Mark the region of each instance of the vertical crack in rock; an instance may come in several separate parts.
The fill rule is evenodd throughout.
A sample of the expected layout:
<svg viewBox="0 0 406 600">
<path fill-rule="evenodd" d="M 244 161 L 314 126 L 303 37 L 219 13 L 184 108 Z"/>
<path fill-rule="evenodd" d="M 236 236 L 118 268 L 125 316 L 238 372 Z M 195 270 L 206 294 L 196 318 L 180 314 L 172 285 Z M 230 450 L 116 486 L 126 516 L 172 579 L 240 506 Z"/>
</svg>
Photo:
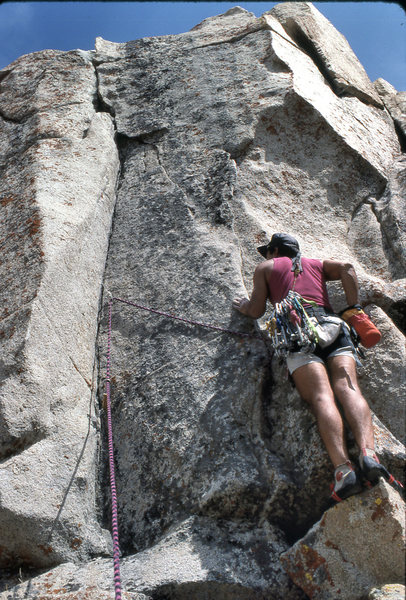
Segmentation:
<svg viewBox="0 0 406 600">
<path fill-rule="evenodd" d="M 20 312 L 10 310 L 3 321 L 24 369 L 7 362 L 4 374 L 22 389 L 3 405 L 26 409 L 36 427 L 33 401 L 44 402 L 43 438 L 2 460 L 0 472 L 0 564 L 21 559 L 39 566 L 62 565 L 30 581 L 31 592 L 65 588 L 66 593 L 95 594 L 102 598 L 113 585 L 109 537 L 107 456 L 103 402 L 103 385 L 106 362 L 108 293 L 186 318 L 248 333 L 259 332 L 259 327 L 232 309 L 233 297 L 251 292 L 252 275 L 260 258 L 255 249 L 276 231 L 288 231 L 299 239 L 304 255 L 358 261 L 362 296 L 372 302 L 377 289 L 382 300 L 402 311 L 401 281 L 392 281 L 394 253 L 386 252 L 383 233 L 403 248 L 401 193 L 404 183 L 396 134 L 386 112 L 355 97 L 336 96 L 309 57 L 269 15 L 259 19 L 239 7 L 205 21 L 186 34 L 116 44 L 98 38 L 95 53 L 47 51 L 19 59 L 2 81 L 0 126 L 5 133 L 7 183 L 25 178 L 17 199 L 6 190 L 0 197 L 13 225 L 5 247 L 19 250 L 31 233 L 39 245 L 38 255 L 26 249 L 40 275 L 32 289 L 21 279 Z M 246 600 L 265 598 L 301 600 L 305 595 L 289 581 L 280 558 L 324 514 L 333 470 L 311 414 L 287 380 L 284 368 L 275 361 L 269 366 L 263 340 L 226 335 L 114 302 L 112 329 L 112 406 L 124 591 L 149 598 L 224 596 Z M 399 474 L 402 455 L 400 436 L 404 338 L 382 309 L 375 305 L 367 307 L 384 335 L 380 346 L 369 351 L 361 384 L 374 410 L 377 452 L 395 475 Z M 340 525 L 345 534 L 339 554 L 346 557 L 346 527 L 358 513 L 356 506 Z M 97 377 L 97 423 L 92 414 L 94 398 L 87 382 Z M 383 259 L 374 272 L 366 262 L 378 250 Z M 332 288 L 332 305 L 339 310 L 342 297 Z M 350 456 L 356 459 L 357 448 L 349 435 Z M 43 312 L 49 315 L 54 327 L 47 327 Z M 372 575 L 364 569 L 362 577 L 370 583 Z M 363 507 L 370 501 L 367 493 L 360 499 Z M 14 596 L 27 591 L 16 586 Z M 46 484 L 46 503 L 40 495 Z"/>
<path fill-rule="evenodd" d="M 373 212 L 381 227 L 386 240 L 386 247 L 385 249 L 388 253 L 388 258 L 394 279 L 402 278 L 406 272 L 406 252 L 405 247 L 406 233 L 406 212 L 402 200 L 402 186 L 401 177 L 405 178 L 405 163 L 395 164 L 386 187 L 382 194 L 371 204 Z"/>
<path fill-rule="evenodd" d="M 388 114 L 393 120 L 396 132 L 398 136 L 400 146 L 403 153 L 406 151 L 406 121 L 405 117 L 406 109 L 406 92 L 402 91 L 398 92 L 394 87 L 382 78 L 378 78 L 374 83 L 375 88 L 381 99 Z"/>
<path fill-rule="evenodd" d="M 335 94 L 342 97 L 345 93 L 341 90 L 341 92 L 334 79 L 325 65 L 324 61 L 320 57 L 316 46 L 312 42 L 304 33 L 297 29 L 294 34 L 293 37 L 299 48 L 307 54 L 312 60 L 324 78 L 326 82 Z"/>
<path fill-rule="evenodd" d="M 387 314 L 392 320 L 401 332 L 406 336 L 406 299 L 401 299 L 403 300 L 394 301 L 387 310 Z"/>
<path fill-rule="evenodd" d="M 394 125 L 399 141 L 400 146 L 402 153 L 406 153 L 406 136 L 404 124 L 400 124 L 397 119 L 394 119 Z"/>
<path fill-rule="evenodd" d="M 92 102 L 96 81 L 88 53 L 45 51 L 19 59 L 10 75 L 2 80 L 0 99 L 3 113 L 10 117 L 8 123 L 0 119 L 0 125 L 7 135 L 0 138 L 8 159 L 4 167 L 0 190 L 2 212 L 7 214 L 5 238 L 1 240 L 8 252 L 0 267 L 5 269 L 3 284 L 11 272 L 10 259 L 20 274 L 7 289 L 7 300 L 13 302 L 13 311 L 6 300 L 2 302 L 3 361 L 6 366 L 2 384 L 1 417 L 3 459 L 0 474 L 0 565 L 25 563 L 41 567 L 69 560 L 80 560 L 107 552 L 108 541 L 98 523 L 94 505 L 94 459 L 97 442 L 91 423 L 92 388 L 96 326 L 102 272 L 114 198 L 112 193 L 116 180 L 115 148 L 110 115 L 95 112 Z M 43 497 L 43 485 L 48 489 Z"/>
<path fill-rule="evenodd" d="M 100 87 L 100 78 L 98 68 L 99 65 L 103 63 L 93 59 L 92 62 L 95 74 L 96 83 L 96 87 L 93 104 L 96 112 L 104 112 L 111 115 L 114 126 L 115 132 L 117 132 L 117 128 L 115 118 L 115 112 L 113 106 L 108 104 L 104 99 Z"/>
<path fill-rule="evenodd" d="M 390 273 L 387 292 L 376 293 L 370 300 L 383 309 L 401 331 L 405 332 L 405 322 L 404 318 L 406 298 L 402 288 L 402 280 L 406 271 L 405 232 L 404 224 L 406 220 L 401 191 L 403 185 L 402 180 L 404 176 L 404 159 L 395 162 L 389 174 L 385 187 L 374 196 L 370 195 L 354 209 L 348 231 L 349 240 L 360 263 L 373 275 L 385 281 L 386 273 Z M 360 246 L 360 238 L 364 242 Z"/>
</svg>

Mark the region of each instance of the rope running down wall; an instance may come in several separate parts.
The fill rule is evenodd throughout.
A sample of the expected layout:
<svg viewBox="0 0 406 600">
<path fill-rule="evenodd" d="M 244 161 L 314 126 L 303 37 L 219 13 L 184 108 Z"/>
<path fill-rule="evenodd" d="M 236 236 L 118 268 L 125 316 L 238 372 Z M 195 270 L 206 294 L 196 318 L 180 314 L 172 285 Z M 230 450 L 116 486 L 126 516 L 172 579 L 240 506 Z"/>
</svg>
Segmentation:
<svg viewBox="0 0 406 600">
<path fill-rule="evenodd" d="M 108 314 L 108 333 L 107 352 L 106 375 L 106 401 L 107 423 L 108 445 L 109 461 L 110 483 L 112 505 L 111 509 L 112 513 L 113 562 L 114 566 L 114 576 L 115 600 L 122 600 L 121 589 L 120 558 L 119 538 L 118 529 L 118 509 L 115 472 L 113 434 L 111 410 L 111 380 L 110 376 L 111 360 L 112 309 L 113 301 L 121 302 L 139 309 L 172 319 L 181 321 L 188 324 L 198 326 L 233 335 L 250 338 L 263 339 L 261 335 L 236 331 L 205 323 L 188 319 L 147 307 L 124 299 L 110 296 Z"/>
</svg>

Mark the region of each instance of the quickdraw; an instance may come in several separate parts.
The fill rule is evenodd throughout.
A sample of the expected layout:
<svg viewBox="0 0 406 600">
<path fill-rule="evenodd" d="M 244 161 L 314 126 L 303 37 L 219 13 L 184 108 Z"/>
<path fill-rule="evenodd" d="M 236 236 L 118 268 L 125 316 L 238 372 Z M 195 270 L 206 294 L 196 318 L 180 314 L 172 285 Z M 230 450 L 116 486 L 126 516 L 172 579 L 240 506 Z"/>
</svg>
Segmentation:
<svg viewBox="0 0 406 600">
<path fill-rule="evenodd" d="M 276 355 L 282 358 L 286 357 L 289 352 L 301 350 L 307 352 L 313 352 L 318 342 L 318 337 L 316 329 L 305 309 L 303 303 L 314 305 L 314 302 L 306 300 L 297 292 L 290 290 L 285 299 L 275 305 L 270 318 L 266 325 L 266 329 L 268 332 Z"/>
<path fill-rule="evenodd" d="M 317 326 L 325 320 L 314 317 L 310 317 L 303 305 L 309 305 L 317 310 L 321 308 L 313 301 L 304 298 L 297 292 L 290 290 L 288 294 L 281 302 L 276 304 L 265 326 L 270 338 L 276 356 L 280 358 L 286 358 L 289 352 L 301 351 L 311 353 L 316 349 L 317 344 L 325 345 L 326 341 L 319 338 Z M 353 348 L 354 357 L 358 365 L 362 366 L 360 359 L 365 359 L 365 353 L 359 345 L 360 339 L 354 328 L 343 320 L 342 331 L 346 336 L 349 344 Z"/>
</svg>

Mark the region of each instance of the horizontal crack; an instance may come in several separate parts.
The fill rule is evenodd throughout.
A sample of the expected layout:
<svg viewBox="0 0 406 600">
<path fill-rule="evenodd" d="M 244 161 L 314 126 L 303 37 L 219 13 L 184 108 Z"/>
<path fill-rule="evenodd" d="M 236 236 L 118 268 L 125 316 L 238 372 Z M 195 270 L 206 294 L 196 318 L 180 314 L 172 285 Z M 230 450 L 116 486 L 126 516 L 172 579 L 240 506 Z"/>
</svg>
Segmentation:
<svg viewBox="0 0 406 600">
<path fill-rule="evenodd" d="M 259 28 L 255 28 L 250 31 L 231 38 L 210 43 L 199 45 L 201 46 L 195 46 L 187 50 L 193 50 L 203 48 L 225 44 L 237 42 L 246 37 L 252 34 L 260 31 L 269 30 L 269 26 L 264 24 L 260 24 L 262 25 L 257 27 Z"/>
</svg>

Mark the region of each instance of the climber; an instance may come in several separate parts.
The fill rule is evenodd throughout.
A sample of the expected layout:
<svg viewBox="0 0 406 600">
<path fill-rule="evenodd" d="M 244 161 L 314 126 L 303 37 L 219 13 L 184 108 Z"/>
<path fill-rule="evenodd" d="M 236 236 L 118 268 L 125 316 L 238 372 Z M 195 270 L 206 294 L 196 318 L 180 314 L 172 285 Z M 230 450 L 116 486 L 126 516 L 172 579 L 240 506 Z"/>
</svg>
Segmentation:
<svg viewBox="0 0 406 600">
<path fill-rule="evenodd" d="M 286 357 L 287 366 L 299 394 L 309 405 L 316 419 L 320 434 L 334 467 L 334 481 L 331 498 L 337 502 L 362 491 L 361 476 L 349 458 L 344 437 L 344 423 L 335 401 L 340 403 L 360 451 L 359 460 L 361 474 L 367 485 L 376 484 L 381 475 L 393 484 L 394 479 L 379 461 L 374 451 L 374 436 L 370 409 L 358 386 L 356 371 L 355 348 L 348 333 L 350 329 L 342 319 L 336 319 L 337 327 L 331 343 L 327 338 L 327 345 L 314 344 L 310 351 L 299 348 L 295 351 L 288 351 Z M 265 313 L 267 298 L 275 306 L 279 306 L 292 289 L 305 300 L 304 307 L 307 315 L 317 317 L 334 314 L 329 301 L 326 282 L 340 280 L 349 306 L 360 311 L 358 281 L 353 267 L 350 263 L 331 260 L 323 261 L 302 257 L 297 240 L 288 234 L 276 233 L 268 244 L 257 249 L 266 260 L 258 265 L 254 273 L 253 288 L 250 298 L 234 298 L 233 307 L 246 316 L 257 319 Z"/>
</svg>

